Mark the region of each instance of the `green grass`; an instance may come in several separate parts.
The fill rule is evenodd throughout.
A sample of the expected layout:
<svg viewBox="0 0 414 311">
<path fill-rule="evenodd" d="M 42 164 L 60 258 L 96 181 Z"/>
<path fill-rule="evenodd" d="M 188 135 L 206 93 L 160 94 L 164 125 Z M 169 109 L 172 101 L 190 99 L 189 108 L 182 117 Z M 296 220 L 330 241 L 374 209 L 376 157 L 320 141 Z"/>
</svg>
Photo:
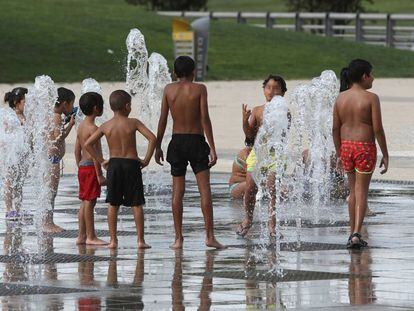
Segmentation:
<svg viewBox="0 0 414 311">
<path fill-rule="evenodd" d="M 288 11 L 285 0 L 224 0 L 208 0 L 208 10 L 215 11 L 264 11 L 283 12 Z M 368 12 L 400 13 L 410 13 L 414 14 L 414 0 L 374 0 L 374 4 L 372 4 L 365 0 L 363 4 Z"/>
<path fill-rule="evenodd" d="M 34 2 L 30 0 L 1 0 L 0 5 L 0 36 L 2 40 L 0 47 L 0 83 L 31 82 L 38 74 L 48 74 L 56 81 L 64 82 L 79 81 L 90 76 L 100 81 L 120 81 L 125 79 L 125 65 L 127 52 L 125 46 L 125 39 L 130 29 L 136 27 L 144 33 L 149 52 L 157 51 L 166 57 L 171 68 L 173 57 L 171 33 L 171 19 L 162 17 L 138 7 L 127 5 L 124 0 L 38 0 Z M 214 80 L 261 79 L 271 72 L 281 74 L 287 78 L 309 78 L 318 74 L 326 67 L 337 71 L 353 58 L 358 57 L 366 58 L 374 64 L 376 77 L 414 77 L 414 53 L 410 52 L 371 46 L 329 38 L 325 38 L 299 33 L 257 28 L 246 25 L 239 25 L 233 22 L 213 21 L 211 25 L 209 57 L 209 70 L 207 79 Z M 108 54 L 107 49 L 113 50 L 113 54 Z"/>
</svg>

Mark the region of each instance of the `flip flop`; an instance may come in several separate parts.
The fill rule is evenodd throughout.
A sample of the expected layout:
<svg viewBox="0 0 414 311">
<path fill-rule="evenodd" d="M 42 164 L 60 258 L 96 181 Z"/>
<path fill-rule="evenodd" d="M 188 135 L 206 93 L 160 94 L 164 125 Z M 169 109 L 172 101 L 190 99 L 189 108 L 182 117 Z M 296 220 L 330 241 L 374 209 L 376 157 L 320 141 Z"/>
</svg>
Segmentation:
<svg viewBox="0 0 414 311">
<path fill-rule="evenodd" d="M 362 239 L 362 236 L 358 233 L 353 233 L 350 237 L 348 241 L 347 248 L 356 249 L 358 249 L 369 246 L 368 245 L 368 243 Z M 358 242 L 354 242 L 351 240 L 355 237 L 358 238 Z"/>
<path fill-rule="evenodd" d="M 245 237 L 245 234 L 246 236 L 249 230 L 252 226 L 252 224 L 250 223 L 246 225 L 243 225 L 243 223 L 240 223 L 236 231 L 236 234 L 242 237 Z"/>
</svg>

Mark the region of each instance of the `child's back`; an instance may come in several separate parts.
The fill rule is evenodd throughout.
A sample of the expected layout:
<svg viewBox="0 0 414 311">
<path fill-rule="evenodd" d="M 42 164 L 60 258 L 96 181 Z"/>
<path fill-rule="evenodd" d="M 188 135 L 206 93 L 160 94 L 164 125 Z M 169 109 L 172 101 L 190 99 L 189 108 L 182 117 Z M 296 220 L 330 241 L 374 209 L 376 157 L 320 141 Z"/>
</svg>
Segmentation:
<svg viewBox="0 0 414 311">
<path fill-rule="evenodd" d="M 362 141 L 375 141 L 374 126 L 378 123 L 374 123 L 372 117 L 372 110 L 377 108 L 375 106 L 378 101 L 378 96 L 363 89 L 350 89 L 341 93 L 338 97 L 337 102 L 337 109 L 339 117 L 341 121 L 341 140 Z"/>
<path fill-rule="evenodd" d="M 203 98 L 202 94 L 206 94 L 206 88 L 204 85 L 195 83 L 188 81 L 181 81 L 183 82 L 170 83 L 165 89 L 165 95 L 167 99 L 168 106 L 171 112 L 171 115 L 173 119 L 173 133 L 181 133 L 204 134 L 204 132 L 201 121 L 202 112 L 201 105 Z"/>
<path fill-rule="evenodd" d="M 111 159 L 112 158 L 121 158 L 138 159 L 138 156 L 136 146 L 136 133 L 140 127 L 144 125 L 138 120 L 133 118 L 129 118 L 124 116 L 115 115 L 113 118 L 106 122 L 101 126 L 101 130 L 107 140 Z"/>
</svg>

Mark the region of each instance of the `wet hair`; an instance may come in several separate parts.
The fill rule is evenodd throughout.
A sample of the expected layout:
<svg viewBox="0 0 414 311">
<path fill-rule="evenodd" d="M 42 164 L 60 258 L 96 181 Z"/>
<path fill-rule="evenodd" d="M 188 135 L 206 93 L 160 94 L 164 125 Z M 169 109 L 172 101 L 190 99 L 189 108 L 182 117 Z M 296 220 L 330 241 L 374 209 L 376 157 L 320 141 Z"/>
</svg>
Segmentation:
<svg viewBox="0 0 414 311">
<path fill-rule="evenodd" d="M 124 109 L 127 104 L 132 102 L 131 101 L 131 95 L 126 92 L 127 91 L 121 90 L 116 90 L 111 93 L 109 100 L 111 109 L 114 111 L 118 111 Z"/>
<path fill-rule="evenodd" d="M 248 137 L 246 137 L 245 140 L 245 146 L 248 147 L 253 147 L 254 145 L 254 138 Z"/>
<path fill-rule="evenodd" d="M 4 97 L 4 102 L 6 102 L 9 106 L 9 107 L 13 109 L 15 108 L 17 103 L 18 103 L 25 98 L 25 94 L 27 94 L 28 90 L 27 88 L 21 87 L 16 87 L 11 91 L 6 93 Z"/>
<path fill-rule="evenodd" d="M 79 102 L 79 106 L 84 115 L 88 116 L 92 114 L 93 112 L 93 107 L 94 109 L 95 105 L 100 113 L 103 109 L 103 99 L 101 95 L 95 92 L 87 92 L 80 97 Z"/>
<path fill-rule="evenodd" d="M 174 63 L 174 71 L 177 77 L 180 78 L 184 77 L 188 77 L 191 75 L 195 68 L 195 63 L 193 59 L 191 57 L 187 56 L 181 56 L 177 57 Z"/>
<path fill-rule="evenodd" d="M 361 59 L 354 59 L 349 63 L 348 67 L 343 68 L 340 73 L 340 92 L 344 91 L 349 89 L 351 84 L 354 83 L 360 82 L 364 74 L 370 75 L 372 70 L 372 65 L 368 61 Z"/>
<path fill-rule="evenodd" d="M 62 87 L 61 87 L 57 89 L 58 94 L 58 98 L 56 104 L 55 102 L 55 107 L 59 107 L 61 104 L 61 103 L 65 102 L 69 103 L 75 100 L 75 95 L 73 91 L 69 89 Z"/>
<path fill-rule="evenodd" d="M 267 84 L 270 80 L 274 80 L 274 81 L 278 82 L 279 85 L 283 93 L 285 93 L 287 90 L 286 83 L 282 76 L 270 74 L 264 81 L 263 84 L 263 88 L 265 88 Z"/>
</svg>

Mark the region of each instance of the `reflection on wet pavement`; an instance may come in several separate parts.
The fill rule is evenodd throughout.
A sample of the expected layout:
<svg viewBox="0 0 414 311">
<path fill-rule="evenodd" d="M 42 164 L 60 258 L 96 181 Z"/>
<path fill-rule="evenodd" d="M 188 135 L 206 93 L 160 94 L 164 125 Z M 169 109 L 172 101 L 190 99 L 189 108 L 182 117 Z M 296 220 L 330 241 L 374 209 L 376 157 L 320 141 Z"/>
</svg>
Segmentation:
<svg viewBox="0 0 414 311">
<path fill-rule="evenodd" d="M 184 250 L 169 250 L 174 235 L 169 191 L 147 197 L 145 221 L 146 239 L 154 248 L 143 251 L 138 251 L 133 219 L 129 209 L 121 208 L 119 215 L 119 248 L 113 251 L 103 247 L 75 246 L 77 224 L 77 187 L 74 176 L 65 176 L 62 181 L 55 213 L 56 222 L 68 231 L 61 234 L 45 236 L 39 246 L 33 223 L 0 222 L 0 237 L 3 247 L 0 257 L 0 299 L 3 310 L 142 310 L 182 310 L 263 309 L 272 310 L 308 308 L 350 310 L 411 310 L 414 305 L 414 185 L 408 183 L 403 185 L 382 183 L 374 184 L 369 203 L 377 215 L 366 219 L 367 225 L 363 234 L 369 240 L 371 247 L 360 251 L 349 251 L 344 247 L 347 237 L 347 210 L 344 202 L 334 207 L 335 221 L 304 221 L 300 230 L 301 244 L 296 243 L 297 232 L 292 218 L 281 221 L 284 237 L 280 260 L 285 273 L 281 277 L 272 270 L 277 260 L 276 250 L 271 244 L 265 247 L 261 257 L 253 255 L 258 246 L 259 225 L 255 224 L 246 239 L 237 238 L 233 229 L 243 215 L 240 202 L 229 200 L 225 176 L 215 174 L 212 181 L 214 197 L 216 230 L 217 238 L 231 247 L 223 251 L 209 250 L 204 247 L 204 234 L 202 217 L 195 184 L 190 181 L 184 204 Z M 106 207 L 102 200 L 98 203 L 95 218 L 98 235 L 107 240 Z M 35 199 L 27 195 L 25 203 L 35 209 Z"/>
</svg>

